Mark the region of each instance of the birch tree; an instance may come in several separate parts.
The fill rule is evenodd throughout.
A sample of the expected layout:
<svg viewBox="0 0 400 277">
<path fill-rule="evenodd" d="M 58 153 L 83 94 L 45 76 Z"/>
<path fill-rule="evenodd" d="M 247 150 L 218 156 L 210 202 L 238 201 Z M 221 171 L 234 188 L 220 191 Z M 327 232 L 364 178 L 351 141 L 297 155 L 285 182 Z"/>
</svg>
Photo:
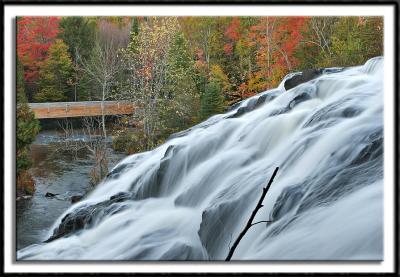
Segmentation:
<svg viewBox="0 0 400 277">
<path fill-rule="evenodd" d="M 90 59 L 88 60 L 81 59 L 82 67 L 85 72 L 93 81 L 97 85 L 97 89 L 100 93 L 98 98 L 102 102 L 101 106 L 102 112 L 102 126 L 103 136 L 107 138 L 107 133 L 105 123 L 104 101 L 111 99 L 111 88 L 114 83 L 116 78 L 122 67 L 121 57 L 118 54 L 113 37 L 106 40 L 97 39 Z"/>
</svg>

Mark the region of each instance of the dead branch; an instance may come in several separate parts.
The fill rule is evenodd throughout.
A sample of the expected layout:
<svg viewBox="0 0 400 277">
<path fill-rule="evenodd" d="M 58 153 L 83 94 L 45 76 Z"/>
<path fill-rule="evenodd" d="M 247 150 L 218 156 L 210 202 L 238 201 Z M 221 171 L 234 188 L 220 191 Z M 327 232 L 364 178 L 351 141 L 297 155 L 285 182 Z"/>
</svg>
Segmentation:
<svg viewBox="0 0 400 277">
<path fill-rule="evenodd" d="M 276 167 L 269 181 L 268 185 L 264 188 L 261 196 L 246 225 L 242 232 L 238 236 L 229 252 L 227 257 L 224 261 L 230 261 L 236 248 L 241 240 L 250 228 L 255 225 L 259 223 L 266 222 L 270 222 L 268 221 L 261 221 L 254 223 L 252 223 L 259 209 L 260 209 L 264 206 L 262 204 L 265 197 L 279 169 L 279 167 Z"/>
</svg>

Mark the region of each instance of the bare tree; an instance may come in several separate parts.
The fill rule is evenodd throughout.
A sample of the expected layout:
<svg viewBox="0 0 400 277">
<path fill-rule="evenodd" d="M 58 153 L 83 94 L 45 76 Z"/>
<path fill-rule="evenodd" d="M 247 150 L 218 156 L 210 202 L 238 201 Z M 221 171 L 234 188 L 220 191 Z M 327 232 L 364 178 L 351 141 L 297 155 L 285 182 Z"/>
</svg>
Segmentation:
<svg viewBox="0 0 400 277">
<path fill-rule="evenodd" d="M 95 82 L 101 90 L 100 99 L 102 102 L 101 108 L 102 110 L 102 128 L 104 137 L 108 136 L 107 135 L 105 124 L 104 102 L 110 98 L 110 90 L 117 75 L 121 68 L 121 62 L 120 58 L 117 53 L 113 48 L 112 41 L 106 42 L 102 45 L 97 41 L 93 50 L 92 58 L 88 61 L 82 60 L 83 69 Z"/>
<path fill-rule="evenodd" d="M 127 46 L 129 39 L 129 33 L 130 25 L 122 26 L 118 26 L 104 19 L 99 22 L 97 37 L 91 58 L 87 60 L 80 59 L 83 71 L 98 85 L 99 91 L 101 91 L 99 98 L 102 102 L 101 109 L 102 107 L 102 128 L 104 137 L 108 136 L 107 135 L 105 124 L 104 101 L 111 99 L 111 89 L 115 82 L 118 74 L 122 68 L 121 56 L 119 54 L 119 49 Z"/>
<path fill-rule="evenodd" d="M 319 48 L 322 54 L 326 57 L 332 57 L 331 43 L 329 39 L 334 31 L 334 26 L 338 19 L 338 17 L 331 16 L 333 17 L 311 17 L 310 24 L 312 33 L 312 37 L 308 40 L 304 40 L 303 43 L 313 44 Z"/>
<path fill-rule="evenodd" d="M 74 154 L 75 158 L 77 158 L 78 153 L 84 150 L 88 151 L 90 159 L 95 163 L 90 173 L 91 182 L 94 185 L 103 179 L 108 173 L 108 150 L 106 138 L 102 134 L 102 121 L 101 117 L 86 117 L 82 119 L 83 121 L 83 125 L 80 134 L 77 131 L 70 120 L 66 119 L 59 124 L 64 133 L 64 141 L 62 145 L 58 150 L 61 151 L 68 151 Z M 79 139 L 78 134 L 83 137 Z"/>
</svg>

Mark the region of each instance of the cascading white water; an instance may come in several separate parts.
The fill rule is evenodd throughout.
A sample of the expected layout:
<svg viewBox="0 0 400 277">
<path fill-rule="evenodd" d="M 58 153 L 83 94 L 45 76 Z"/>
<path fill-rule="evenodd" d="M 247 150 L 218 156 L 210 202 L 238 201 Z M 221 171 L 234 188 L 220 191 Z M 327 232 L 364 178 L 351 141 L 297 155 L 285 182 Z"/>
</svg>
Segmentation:
<svg viewBox="0 0 400 277">
<path fill-rule="evenodd" d="M 84 260 L 223 260 L 227 256 L 230 246 L 246 223 L 275 167 L 280 169 L 254 221 L 273 220 L 268 225 L 260 224 L 253 226 L 240 243 L 233 256 L 232 260 L 381 260 L 383 256 L 383 58 L 373 58 L 363 66 L 348 68 L 341 71 L 337 69 L 327 70 L 319 77 L 286 91 L 283 85 L 246 100 L 226 114 L 217 115 L 186 131 L 176 134 L 155 150 L 130 156 L 119 163 L 102 183 L 83 201 L 74 205 L 59 218 L 45 242 L 18 251 L 17 259 Z"/>
</svg>

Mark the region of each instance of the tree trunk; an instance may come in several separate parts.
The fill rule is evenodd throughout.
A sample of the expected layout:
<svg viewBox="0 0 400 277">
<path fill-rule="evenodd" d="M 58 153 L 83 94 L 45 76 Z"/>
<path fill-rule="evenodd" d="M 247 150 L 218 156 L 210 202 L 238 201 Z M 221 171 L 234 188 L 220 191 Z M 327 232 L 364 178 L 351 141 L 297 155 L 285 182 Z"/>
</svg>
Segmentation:
<svg viewBox="0 0 400 277">
<path fill-rule="evenodd" d="M 105 109 L 104 105 L 106 89 L 106 85 L 104 82 L 102 89 L 102 101 L 101 105 L 102 113 L 102 126 L 104 138 L 104 140 L 107 136 L 105 124 L 105 112 L 104 108 Z"/>
</svg>

